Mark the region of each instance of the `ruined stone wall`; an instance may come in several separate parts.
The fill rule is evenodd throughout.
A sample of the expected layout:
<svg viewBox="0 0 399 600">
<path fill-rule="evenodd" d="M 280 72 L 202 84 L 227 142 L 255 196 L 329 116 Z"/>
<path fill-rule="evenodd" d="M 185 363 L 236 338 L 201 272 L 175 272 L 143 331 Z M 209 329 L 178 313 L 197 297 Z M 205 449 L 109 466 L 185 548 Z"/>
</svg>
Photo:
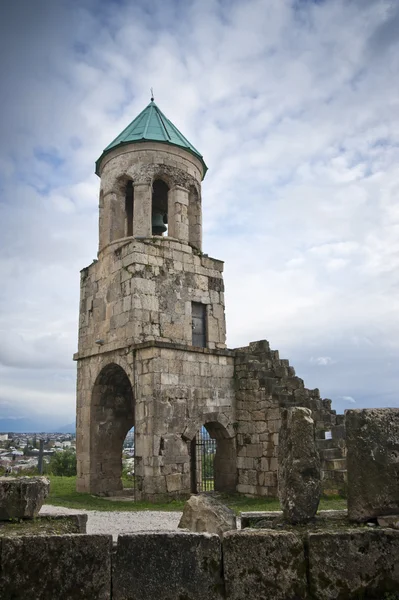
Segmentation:
<svg viewBox="0 0 399 600">
<path fill-rule="evenodd" d="M 197 253 L 187 244 L 183 244 L 166 237 L 154 237 L 147 240 L 134 240 L 118 242 L 109 247 L 100 260 L 81 271 L 81 292 L 78 354 L 79 358 L 97 353 L 96 340 L 102 340 L 103 349 L 111 350 L 142 342 L 159 340 L 192 345 L 192 302 L 199 302 L 207 305 L 207 348 L 225 348 L 225 328 L 223 266 L 222 262 Z"/>
<path fill-rule="evenodd" d="M 315 425 L 317 438 L 324 438 L 324 432 L 334 430 L 336 426 L 336 414 L 331 409 L 331 400 L 321 399 L 318 389 L 312 390 L 305 388 L 303 380 L 295 375 L 295 371 L 288 361 L 280 359 L 277 351 L 270 350 L 268 342 L 264 340 L 235 350 L 235 360 L 237 439 L 237 457 L 238 479 L 237 491 L 251 495 L 277 496 L 277 457 L 280 423 L 280 409 L 292 406 L 301 406 L 311 409 Z M 335 449 L 336 445 L 334 440 L 327 440 L 327 450 Z M 330 491 L 329 487 L 334 483 L 329 480 L 328 485 L 324 487 L 324 491 Z M 333 464 L 330 472 L 337 472 Z M 326 461 L 322 465 L 326 471 Z"/>
</svg>

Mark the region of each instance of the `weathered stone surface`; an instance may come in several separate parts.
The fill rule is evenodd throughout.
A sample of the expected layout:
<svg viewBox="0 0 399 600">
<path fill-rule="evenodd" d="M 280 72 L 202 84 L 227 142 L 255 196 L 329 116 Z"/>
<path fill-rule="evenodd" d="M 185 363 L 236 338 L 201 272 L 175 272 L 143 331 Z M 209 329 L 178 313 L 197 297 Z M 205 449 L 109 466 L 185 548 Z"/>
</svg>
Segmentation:
<svg viewBox="0 0 399 600">
<path fill-rule="evenodd" d="M 18 537 L 24 535 L 60 535 L 78 533 L 86 533 L 86 528 L 88 515 L 84 513 L 76 514 L 61 514 L 57 515 L 45 514 L 39 514 L 35 519 L 14 520 L 0 521 L 0 536 L 14 536 Z"/>
<path fill-rule="evenodd" d="M 225 532 L 237 529 L 236 522 L 236 517 L 233 511 L 216 499 L 206 495 L 194 495 L 189 498 L 184 507 L 182 516 L 178 526 L 179 528 L 201 533 L 204 532 L 215 533 L 222 537 Z"/>
<path fill-rule="evenodd" d="M 32 518 L 36 517 L 44 502 L 49 492 L 50 483 L 48 479 L 44 477 L 22 477 L 18 478 L 12 477 L 0 477 L 0 520 L 7 520 L 13 518 Z"/>
<path fill-rule="evenodd" d="M 346 410 L 345 419 L 347 439 L 348 497 L 348 515 L 351 520 L 362 522 L 372 518 L 388 514 L 399 513 L 399 409 L 378 409 Z"/>
<path fill-rule="evenodd" d="M 379 526 L 391 528 L 399 530 L 399 514 L 395 514 L 397 515 L 386 515 L 382 517 L 378 517 L 377 520 Z"/>
<path fill-rule="evenodd" d="M 282 511 L 254 511 L 252 512 L 245 512 L 241 513 L 241 529 L 248 528 L 254 528 L 258 529 L 267 528 L 281 528 L 283 524 Z M 332 524 L 336 525 L 338 521 L 343 522 L 347 521 L 347 510 L 320 510 L 317 514 L 312 522 L 315 527 L 321 526 L 322 527 Z M 349 525 L 348 521 L 345 525 Z"/>
<path fill-rule="evenodd" d="M 291 523 L 303 523 L 313 518 L 317 511 L 321 493 L 320 460 L 315 440 L 314 423 L 309 409 L 298 407 L 283 410 L 280 433 L 278 457 L 278 493 L 284 517 Z"/>
<path fill-rule="evenodd" d="M 282 511 L 249 511 L 241 513 L 241 529 L 250 528 L 262 528 L 263 523 L 268 525 L 277 518 L 282 517 Z"/>
<path fill-rule="evenodd" d="M 276 532 L 261 530 L 247 530 L 227 533 L 223 539 L 223 559 L 226 593 L 228 600 L 261 599 L 285 600 L 289 598 L 304 598 L 306 594 L 306 574 L 304 548 L 299 536 L 289 532 Z"/>
<path fill-rule="evenodd" d="M 109 600 L 111 596 L 111 564 L 112 536 L 104 535 L 64 535 L 60 536 L 26 536 L 18 538 L 1 538 L 1 559 L 0 598 L 5 599 L 16 599 L 29 597 L 35 600 Z"/>
<path fill-rule="evenodd" d="M 358 530 L 342 532 L 314 533 L 308 535 L 310 591 L 313 597 L 322 600 L 361 598 L 365 597 L 375 600 L 382 600 L 384 593 L 399 591 L 399 532 L 391 530 L 365 529 Z"/>
<path fill-rule="evenodd" d="M 113 600 L 220 600 L 223 596 L 221 549 L 220 541 L 217 535 L 176 532 L 145 532 L 119 536 L 116 553 L 113 563 Z"/>
</svg>

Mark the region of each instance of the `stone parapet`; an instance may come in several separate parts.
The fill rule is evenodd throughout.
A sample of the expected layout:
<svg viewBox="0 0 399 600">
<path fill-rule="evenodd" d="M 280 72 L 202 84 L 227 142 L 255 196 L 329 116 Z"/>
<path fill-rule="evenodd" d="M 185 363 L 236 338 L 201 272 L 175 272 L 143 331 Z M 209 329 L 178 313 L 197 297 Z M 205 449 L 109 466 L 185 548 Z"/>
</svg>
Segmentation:
<svg viewBox="0 0 399 600">
<path fill-rule="evenodd" d="M 1 599 L 23 599 L 28 595 L 36 600 L 109 600 L 111 596 L 111 567 L 112 535 L 72 535 L 25 536 L 0 539 L 1 558 L 0 595 Z"/>
<path fill-rule="evenodd" d="M 177 600 L 178 598 L 190 600 L 222 600 L 223 594 L 221 544 L 218 535 L 180 532 L 146 532 L 119 536 L 113 566 L 113 600 Z"/>
<path fill-rule="evenodd" d="M 340 529 L 335 526 L 333 531 L 319 531 L 312 533 L 301 531 L 246 530 L 226 533 L 221 541 L 217 535 L 180 532 L 141 532 L 119 536 L 116 547 L 112 548 L 112 537 L 105 535 L 25 536 L 18 538 L 0 538 L 1 569 L 0 574 L 0 593 L 3 600 L 31 597 L 37 600 L 171 600 L 181 598 L 188 600 L 240 600 L 252 598 L 335 600 L 339 598 L 394 598 L 399 589 L 399 531 L 386 528 L 374 528 Z"/>
</svg>

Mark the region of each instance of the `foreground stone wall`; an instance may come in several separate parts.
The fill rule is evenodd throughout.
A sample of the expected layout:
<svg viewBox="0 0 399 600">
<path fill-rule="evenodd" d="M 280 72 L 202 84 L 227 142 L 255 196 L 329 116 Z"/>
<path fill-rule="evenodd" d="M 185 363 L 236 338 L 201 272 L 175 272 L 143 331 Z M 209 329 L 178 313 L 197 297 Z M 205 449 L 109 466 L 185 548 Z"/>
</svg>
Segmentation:
<svg viewBox="0 0 399 600">
<path fill-rule="evenodd" d="M 23 600 L 28 596 L 37 600 L 91 600 L 95 598 L 101 600 L 178 600 L 243 600 L 247 598 L 270 598 L 284 600 L 288 598 L 324 600 L 366 598 L 380 600 L 388 593 L 392 599 L 399 591 L 399 531 L 384 529 L 373 530 L 361 528 L 356 530 L 298 534 L 286 531 L 248 530 L 227 533 L 221 541 L 218 535 L 177 532 L 138 533 L 119 536 L 116 549 L 112 549 L 111 536 L 89 535 L 42 536 L 0 539 L 1 566 L 0 579 L 0 597 L 4 600 Z"/>
</svg>

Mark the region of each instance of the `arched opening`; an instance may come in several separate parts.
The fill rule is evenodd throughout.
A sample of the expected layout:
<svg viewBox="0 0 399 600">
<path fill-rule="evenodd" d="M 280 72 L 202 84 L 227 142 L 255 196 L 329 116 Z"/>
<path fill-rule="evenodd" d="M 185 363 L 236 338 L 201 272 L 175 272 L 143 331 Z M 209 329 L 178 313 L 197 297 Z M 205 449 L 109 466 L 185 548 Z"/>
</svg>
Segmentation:
<svg viewBox="0 0 399 600">
<path fill-rule="evenodd" d="M 91 448 L 91 463 L 92 481 L 91 492 L 110 494 L 123 490 L 122 479 L 122 454 L 125 438 L 134 425 L 134 400 L 132 386 L 126 373 L 119 365 L 112 363 L 103 368 L 97 377 L 93 387 L 92 396 L 91 419 L 92 423 L 90 444 Z"/>
<path fill-rule="evenodd" d="M 134 199 L 134 188 L 133 183 L 131 180 L 127 182 L 125 190 L 125 232 L 126 236 L 133 236 L 133 221 Z"/>
<path fill-rule="evenodd" d="M 152 191 L 152 235 L 161 235 L 167 234 L 168 212 L 168 197 L 169 187 L 163 180 L 157 179 L 153 182 Z"/>
<path fill-rule="evenodd" d="M 190 454 L 191 456 L 191 493 L 210 492 L 214 491 L 223 492 L 234 492 L 236 488 L 237 477 L 236 460 L 235 439 L 231 437 L 225 427 L 217 422 L 207 422 L 199 429 L 191 442 Z"/>
</svg>

